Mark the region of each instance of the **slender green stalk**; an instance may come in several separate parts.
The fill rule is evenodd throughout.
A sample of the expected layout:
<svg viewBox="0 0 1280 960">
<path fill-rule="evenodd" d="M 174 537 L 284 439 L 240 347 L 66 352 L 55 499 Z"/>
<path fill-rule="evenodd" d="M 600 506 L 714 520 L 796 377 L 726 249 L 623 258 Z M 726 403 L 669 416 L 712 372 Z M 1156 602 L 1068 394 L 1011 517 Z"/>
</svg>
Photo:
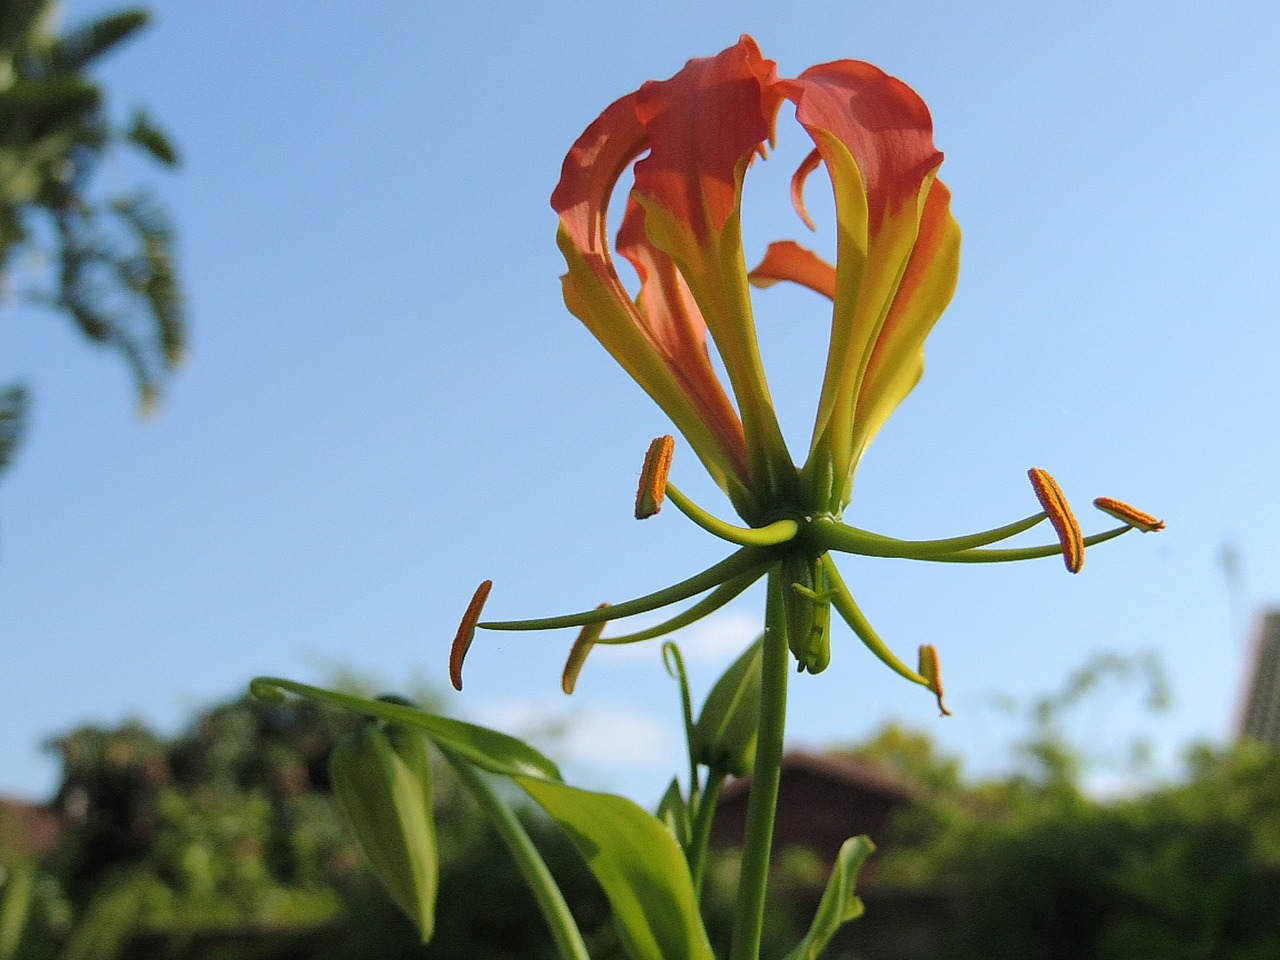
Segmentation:
<svg viewBox="0 0 1280 960">
<path fill-rule="evenodd" d="M 789 655 L 782 591 L 788 588 L 782 583 L 780 567 L 770 571 L 765 621 L 757 750 L 748 805 L 730 960 L 758 960 L 760 948 L 771 850 L 784 742 Z"/>
<path fill-rule="evenodd" d="M 713 769 L 708 772 L 708 780 L 705 790 L 700 796 L 694 820 L 688 859 L 695 895 L 701 896 L 703 881 L 712 826 L 721 791 L 727 776 L 724 770 Z"/>
<path fill-rule="evenodd" d="M 676 680 L 680 688 L 682 716 L 685 731 L 686 751 L 689 761 L 689 783 L 688 804 L 692 806 L 698 803 L 700 787 L 698 779 L 698 768 L 693 749 L 695 727 L 692 709 L 692 702 L 683 657 L 677 645 L 670 641 L 663 643 L 662 652 L 663 661 L 668 673 Z"/>
<path fill-rule="evenodd" d="M 724 559 L 698 574 L 672 586 L 630 601 L 563 616 L 539 619 L 480 622 L 477 627 L 492 630 L 545 630 L 571 627 L 614 620 L 646 612 L 684 600 L 711 589 L 766 563 L 770 555 L 764 548 L 743 547 Z"/>
<path fill-rule="evenodd" d="M 943 555 L 921 556 L 917 559 L 934 562 L 969 563 L 1003 562 L 1044 558 L 1061 554 L 1063 549 L 1061 545 L 1055 544 L 1036 547 L 1000 549 L 980 549 L 966 550 Z M 1096 545 L 1129 532 L 1136 528 L 1126 525 L 1084 538 L 1083 543 L 1085 547 Z"/>
<path fill-rule="evenodd" d="M 656 625 L 633 633 L 598 638 L 597 645 L 620 645 L 633 643 L 664 636 L 695 622 L 726 605 L 755 584 L 765 571 L 758 569 L 726 581 L 692 606 L 675 616 Z"/>
<path fill-rule="evenodd" d="M 779 520 L 759 528 L 743 527 L 726 522 L 708 513 L 699 507 L 669 480 L 666 486 L 666 495 L 686 517 L 705 530 L 722 539 L 744 546 L 774 546 L 794 539 L 800 528 L 795 520 L 787 519 Z"/>
<path fill-rule="evenodd" d="M 1046 519 L 1047 513 L 1040 512 L 1015 522 L 977 533 L 958 537 L 930 540 L 902 540 L 870 532 L 828 519 L 820 518 L 813 522 L 814 531 L 820 541 L 826 548 L 870 556 L 928 559 L 940 554 L 953 554 L 961 550 L 980 547 L 1009 538 L 1030 529 Z"/>
<path fill-rule="evenodd" d="M 492 824 L 511 853 L 526 883 L 532 892 L 549 927 L 562 960 L 591 960 L 575 920 L 543 859 L 514 813 L 496 794 L 487 780 L 462 758 L 446 748 L 440 747 L 441 752 Z"/>
</svg>

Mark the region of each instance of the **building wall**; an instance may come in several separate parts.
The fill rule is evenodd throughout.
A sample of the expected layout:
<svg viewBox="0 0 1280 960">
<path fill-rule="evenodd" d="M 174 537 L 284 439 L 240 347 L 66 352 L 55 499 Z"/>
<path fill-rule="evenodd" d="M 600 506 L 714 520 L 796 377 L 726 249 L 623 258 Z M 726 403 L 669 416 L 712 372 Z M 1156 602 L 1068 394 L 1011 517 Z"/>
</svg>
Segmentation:
<svg viewBox="0 0 1280 960">
<path fill-rule="evenodd" d="M 1280 744 L 1280 610 L 1271 610 L 1261 617 L 1253 638 L 1237 732 L 1238 738 L 1255 740 L 1267 744 Z"/>
</svg>

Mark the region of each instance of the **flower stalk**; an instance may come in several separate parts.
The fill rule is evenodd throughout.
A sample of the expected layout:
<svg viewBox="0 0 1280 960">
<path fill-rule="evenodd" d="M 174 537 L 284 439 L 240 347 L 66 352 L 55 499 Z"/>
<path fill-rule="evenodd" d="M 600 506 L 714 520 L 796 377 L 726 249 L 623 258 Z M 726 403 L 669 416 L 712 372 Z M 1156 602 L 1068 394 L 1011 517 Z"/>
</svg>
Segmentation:
<svg viewBox="0 0 1280 960">
<path fill-rule="evenodd" d="M 757 748 L 747 812 L 730 960 L 758 960 L 761 941 L 768 876 L 784 745 L 787 695 L 790 661 L 783 593 L 790 587 L 783 583 L 779 568 L 770 571 L 766 603 Z"/>
</svg>

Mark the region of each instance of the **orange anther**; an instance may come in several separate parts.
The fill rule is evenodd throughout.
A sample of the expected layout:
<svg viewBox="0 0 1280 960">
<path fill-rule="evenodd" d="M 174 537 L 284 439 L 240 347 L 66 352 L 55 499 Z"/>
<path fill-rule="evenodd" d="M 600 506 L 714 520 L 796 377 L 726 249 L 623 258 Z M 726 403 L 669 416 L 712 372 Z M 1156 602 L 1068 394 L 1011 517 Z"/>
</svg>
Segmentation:
<svg viewBox="0 0 1280 960">
<path fill-rule="evenodd" d="M 930 644 L 924 644 L 919 647 L 918 672 L 927 682 L 927 688 L 935 694 L 941 714 L 949 717 L 953 713 L 947 708 L 944 702 L 944 691 L 940 673 L 940 660 L 936 647 Z"/>
<path fill-rule="evenodd" d="M 462 679 L 461 672 L 464 659 L 474 637 L 477 623 L 492 586 L 492 580 L 485 580 L 477 588 L 465 612 L 452 644 L 449 663 L 449 671 L 451 683 L 456 690 L 462 691 Z"/>
<path fill-rule="evenodd" d="M 645 519 L 658 513 L 665 497 L 667 480 L 672 461 L 674 446 L 674 437 L 667 435 L 654 439 L 649 447 L 645 458 L 636 499 L 635 510 L 636 519 Z"/>
<path fill-rule="evenodd" d="M 1163 530 L 1166 525 L 1163 521 L 1122 501 L 1107 497 L 1098 497 L 1093 502 L 1095 507 L 1102 511 L 1143 532 L 1153 532 Z"/>
<path fill-rule="evenodd" d="M 1039 468 L 1030 468 L 1028 474 L 1036 496 L 1054 528 L 1061 544 L 1064 562 L 1068 571 L 1078 574 L 1084 563 L 1084 537 L 1061 489 L 1051 475 Z"/>
<path fill-rule="evenodd" d="M 607 625 L 607 621 L 584 625 L 570 651 L 562 676 L 562 691 L 569 696 L 574 692 L 578 676 L 590 651 L 598 641 Z M 610 605 L 602 602 L 597 609 L 602 609 Z"/>
</svg>

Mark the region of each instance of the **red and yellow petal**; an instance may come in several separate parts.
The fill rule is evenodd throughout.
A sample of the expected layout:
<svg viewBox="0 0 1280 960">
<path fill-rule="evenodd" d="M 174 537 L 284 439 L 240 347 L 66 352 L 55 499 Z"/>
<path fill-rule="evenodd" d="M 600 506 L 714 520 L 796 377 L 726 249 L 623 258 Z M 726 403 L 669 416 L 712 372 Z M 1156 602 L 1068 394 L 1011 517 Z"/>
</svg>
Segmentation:
<svg viewBox="0 0 1280 960">
<path fill-rule="evenodd" d="M 857 422 L 861 389 L 915 248 L 930 184 L 943 157 L 933 144 L 931 119 L 924 103 L 910 88 L 871 65 L 855 61 L 840 61 L 808 69 L 797 80 L 779 82 L 779 87 L 796 105 L 797 118 L 810 134 L 833 182 L 839 231 L 831 342 L 807 473 L 812 483 L 825 476 L 832 489 L 820 491 L 818 498 L 837 511 L 848 498 L 851 475 L 869 433 Z M 813 161 L 807 160 L 793 182 L 793 199 L 803 216 L 802 187 Z"/>
<path fill-rule="evenodd" d="M 790 281 L 809 288 L 829 299 L 834 299 L 836 287 L 836 268 L 814 252 L 791 241 L 778 241 L 770 244 L 762 261 L 749 275 L 750 282 L 757 287 L 766 288 L 780 281 Z"/>
<path fill-rule="evenodd" d="M 643 285 L 639 303 L 633 300 L 619 277 L 610 252 L 607 217 L 608 204 L 615 185 L 634 160 L 648 147 L 648 134 L 636 116 L 637 93 L 616 100 L 583 134 L 565 158 L 560 181 L 551 200 L 561 220 L 557 239 L 569 269 L 562 281 L 566 304 L 628 372 L 668 414 L 717 481 L 737 501 L 744 498 L 747 481 L 746 454 L 741 423 L 710 364 L 706 348 L 706 326 L 692 301 L 681 296 L 668 259 L 645 242 L 640 207 L 624 221 L 625 252 L 640 271 Z"/>
<path fill-rule="evenodd" d="M 776 65 L 762 57 L 753 40 L 745 36 L 738 44 L 711 58 L 692 60 L 670 80 L 647 83 L 638 93 L 637 115 L 649 135 L 650 153 L 636 165 L 635 199 L 645 208 L 645 228 L 650 243 L 671 258 L 696 302 L 722 358 L 743 423 L 753 490 L 767 498 L 795 478 L 770 398 L 756 337 L 740 230 L 741 185 L 747 167 L 772 138 L 781 95 L 776 90 Z"/>
<path fill-rule="evenodd" d="M 957 285 L 959 269 L 960 229 L 950 210 L 950 191 L 936 179 L 926 186 L 927 194 L 915 244 L 864 373 L 856 403 L 853 445 L 855 463 L 883 424 L 924 374 L 924 342 L 950 301 Z"/>
</svg>

